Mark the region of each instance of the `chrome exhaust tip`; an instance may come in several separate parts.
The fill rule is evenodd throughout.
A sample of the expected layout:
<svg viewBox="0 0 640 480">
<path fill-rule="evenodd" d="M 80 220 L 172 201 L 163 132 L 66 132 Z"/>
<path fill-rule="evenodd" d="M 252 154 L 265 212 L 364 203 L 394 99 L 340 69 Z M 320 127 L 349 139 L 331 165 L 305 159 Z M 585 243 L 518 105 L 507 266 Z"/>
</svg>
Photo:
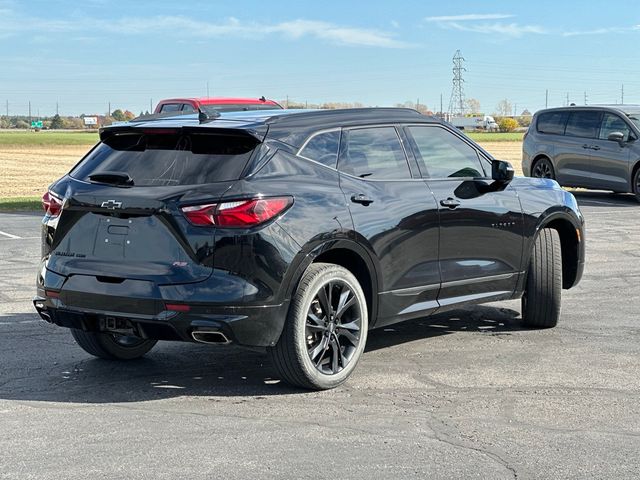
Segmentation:
<svg viewBox="0 0 640 480">
<path fill-rule="evenodd" d="M 193 339 L 197 342 L 201 343 L 210 344 L 222 345 L 231 343 L 229 339 L 221 332 L 216 330 L 194 330 L 191 334 Z"/>
</svg>

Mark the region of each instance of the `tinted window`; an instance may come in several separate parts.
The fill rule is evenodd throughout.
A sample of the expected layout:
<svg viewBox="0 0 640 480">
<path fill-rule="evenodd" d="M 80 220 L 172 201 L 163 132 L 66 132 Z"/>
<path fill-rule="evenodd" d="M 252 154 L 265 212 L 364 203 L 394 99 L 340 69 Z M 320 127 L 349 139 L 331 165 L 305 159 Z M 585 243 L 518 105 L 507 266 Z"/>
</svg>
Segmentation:
<svg viewBox="0 0 640 480">
<path fill-rule="evenodd" d="M 620 132 L 624 134 L 624 141 L 627 141 L 629 138 L 630 129 L 626 122 L 621 118 L 615 114 L 605 113 L 602 122 L 600 130 L 599 139 L 607 140 L 610 133 L 616 132 Z"/>
<path fill-rule="evenodd" d="M 597 138 L 598 131 L 600 126 L 601 114 L 600 112 L 588 111 L 575 111 L 570 114 L 566 127 L 565 135 L 587 138 Z"/>
<path fill-rule="evenodd" d="M 477 154 L 476 150 L 455 135 L 440 127 L 420 127 L 407 127 L 413 139 L 417 148 L 416 156 L 424 176 L 428 176 L 432 178 L 463 177 L 485 177 L 484 173 Z"/>
<path fill-rule="evenodd" d="M 160 111 L 162 113 L 168 112 L 179 111 L 181 107 L 181 104 L 163 104 Z"/>
<path fill-rule="evenodd" d="M 537 121 L 537 131 L 543 133 L 560 134 L 560 135 L 564 134 L 565 126 L 568 116 L 568 112 L 564 111 L 557 111 L 553 112 L 541 113 Z"/>
<path fill-rule="evenodd" d="M 343 135 L 345 144 L 344 153 L 341 157 L 339 165 L 340 170 L 346 173 L 368 179 L 396 179 L 411 178 L 406 158 L 398 136 L 394 127 L 378 127 L 372 128 L 357 129 L 344 131 Z"/>
<path fill-rule="evenodd" d="M 191 185 L 233 180 L 238 179 L 257 143 L 255 139 L 245 136 L 206 134 L 150 134 L 131 133 L 115 135 L 107 139 L 90 152 L 70 174 L 74 178 L 90 182 L 89 176 L 95 173 L 111 171 L 128 173 L 133 180 L 135 186 L 158 186 Z"/>
<path fill-rule="evenodd" d="M 340 131 L 331 131 L 318 134 L 311 138 L 300 152 L 299 154 L 304 157 L 335 168 L 337 160 L 340 138 Z"/>
<path fill-rule="evenodd" d="M 182 107 L 182 111 L 185 112 L 194 112 L 196 111 L 192 105 L 188 104 L 183 104 Z"/>
</svg>

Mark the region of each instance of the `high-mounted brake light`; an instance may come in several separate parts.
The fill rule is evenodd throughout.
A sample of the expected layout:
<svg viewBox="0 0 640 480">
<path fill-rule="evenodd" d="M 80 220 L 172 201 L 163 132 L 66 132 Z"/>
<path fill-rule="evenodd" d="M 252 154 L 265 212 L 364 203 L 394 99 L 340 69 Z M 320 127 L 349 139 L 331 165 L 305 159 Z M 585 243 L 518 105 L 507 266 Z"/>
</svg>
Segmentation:
<svg viewBox="0 0 640 480">
<path fill-rule="evenodd" d="M 233 228 L 243 228 L 252 227 L 268 221 L 286 210 L 293 202 L 292 197 L 269 198 L 242 200 L 212 204 L 182 207 L 182 211 L 192 224 L 200 226 L 217 226 Z"/>
<path fill-rule="evenodd" d="M 62 200 L 50 192 L 48 191 L 42 196 L 42 203 L 45 214 L 54 217 L 58 216 L 61 210 L 62 206 Z"/>
</svg>

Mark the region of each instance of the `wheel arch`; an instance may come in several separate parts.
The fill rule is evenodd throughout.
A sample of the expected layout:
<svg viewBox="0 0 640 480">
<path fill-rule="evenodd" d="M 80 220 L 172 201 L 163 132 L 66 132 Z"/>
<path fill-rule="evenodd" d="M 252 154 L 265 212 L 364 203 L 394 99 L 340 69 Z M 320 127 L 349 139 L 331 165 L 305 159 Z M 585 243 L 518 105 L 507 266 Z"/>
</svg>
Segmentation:
<svg viewBox="0 0 640 480">
<path fill-rule="evenodd" d="M 535 234 L 531 239 L 534 240 L 542 229 L 547 228 L 555 229 L 559 235 L 561 244 L 563 279 L 562 289 L 569 289 L 579 282 L 582 273 L 581 266 L 583 261 L 584 249 L 584 242 L 582 224 L 577 218 L 565 211 L 555 211 L 543 216 L 536 227 Z M 534 241 L 532 241 L 529 250 L 527 259 L 530 259 L 532 254 Z"/>
<path fill-rule="evenodd" d="M 339 265 L 348 270 L 354 275 L 360 284 L 366 297 L 369 316 L 369 326 L 375 324 L 378 308 L 377 300 L 380 282 L 379 270 L 372 257 L 366 249 L 353 240 L 341 239 L 327 241 L 313 247 L 298 264 L 287 288 L 287 299 L 291 298 L 304 274 L 311 264 L 321 262 Z"/>
</svg>

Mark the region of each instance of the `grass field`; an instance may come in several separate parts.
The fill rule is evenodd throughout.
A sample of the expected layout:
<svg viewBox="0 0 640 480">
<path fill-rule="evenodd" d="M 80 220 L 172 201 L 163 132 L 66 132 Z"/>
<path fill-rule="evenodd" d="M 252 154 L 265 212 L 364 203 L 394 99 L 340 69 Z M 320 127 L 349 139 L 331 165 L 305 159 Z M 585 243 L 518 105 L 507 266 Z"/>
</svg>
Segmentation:
<svg viewBox="0 0 640 480">
<path fill-rule="evenodd" d="M 80 145 L 92 145 L 98 142 L 98 136 L 97 132 L 86 131 L 42 131 L 38 132 L 32 131 L 0 131 L 0 146 L 57 146 Z"/>
<path fill-rule="evenodd" d="M 92 132 L 54 131 L 28 132 L 0 131 L 0 211 L 40 209 L 40 199 L 49 184 L 69 171 L 78 161 L 98 140 L 97 134 Z M 469 135 L 495 157 L 512 163 L 518 175 L 522 173 L 520 169 L 522 142 L 522 134 L 504 133 L 473 133 Z"/>
<path fill-rule="evenodd" d="M 480 142 L 521 142 L 523 139 L 524 133 L 518 132 L 470 132 L 466 134 L 475 141 Z"/>
</svg>

